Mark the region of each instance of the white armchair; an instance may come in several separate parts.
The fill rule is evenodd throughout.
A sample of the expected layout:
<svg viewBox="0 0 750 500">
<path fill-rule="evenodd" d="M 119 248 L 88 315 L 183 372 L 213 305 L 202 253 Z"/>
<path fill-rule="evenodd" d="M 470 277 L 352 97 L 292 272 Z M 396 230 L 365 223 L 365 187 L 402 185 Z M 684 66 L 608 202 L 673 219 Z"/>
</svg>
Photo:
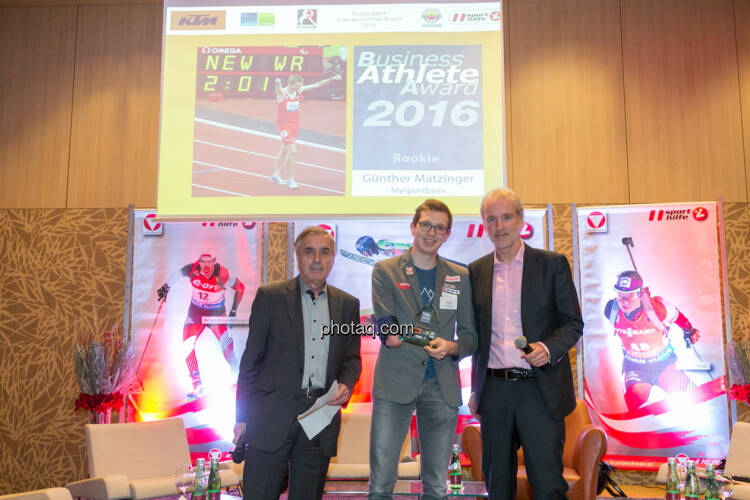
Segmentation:
<svg viewBox="0 0 750 500">
<path fill-rule="evenodd" d="M 129 498 L 136 500 L 177 494 L 174 477 L 177 466 L 191 462 L 183 420 L 178 418 L 157 421 L 120 424 L 87 424 L 85 428 L 90 478 L 70 483 L 65 486 L 73 496 L 92 498 L 100 500 L 117 500 Z M 221 469 L 222 486 L 238 485 L 239 479 L 232 469 Z"/>
<path fill-rule="evenodd" d="M 4 495 L 0 496 L 0 500 L 73 500 L 69 490 L 59 487 L 50 488 L 14 494 Z"/>
</svg>

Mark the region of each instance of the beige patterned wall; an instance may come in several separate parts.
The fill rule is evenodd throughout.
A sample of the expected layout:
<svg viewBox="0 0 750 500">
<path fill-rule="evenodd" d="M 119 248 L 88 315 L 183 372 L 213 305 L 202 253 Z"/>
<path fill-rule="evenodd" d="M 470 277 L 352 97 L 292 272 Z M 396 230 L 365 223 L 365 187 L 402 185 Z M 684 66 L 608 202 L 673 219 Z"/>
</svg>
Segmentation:
<svg viewBox="0 0 750 500">
<path fill-rule="evenodd" d="M 100 332 L 122 318 L 127 230 L 127 209 L 88 210 L 31 209 L 27 210 L 0 210 L 0 272 L 3 278 L 0 320 L 0 423 L 0 494 L 59 485 L 84 476 L 86 463 L 83 430 L 88 415 L 72 412 L 78 392 L 72 361 L 72 349 L 80 332 L 89 331 Z"/>
<path fill-rule="evenodd" d="M 0 210 L 0 272 L 4 278 L 0 306 L 0 402 L 0 487 L 0 494 L 64 484 L 86 476 L 86 456 L 83 432 L 86 415 L 73 413 L 73 402 L 78 392 L 73 371 L 71 353 L 78 334 L 86 329 L 100 332 L 122 317 L 127 231 L 127 209 L 87 209 L 73 210 L 53 209 Z M 743 203 L 725 204 L 731 312 L 734 326 L 750 314 L 750 205 Z M 269 227 L 269 282 L 286 278 L 287 223 L 271 223 Z M 555 249 L 572 259 L 570 205 L 553 204 Z M 651 481 L 653 474 L 617 473 L 621 483 Z M 739 404 L 740 420 L 750 421 L 750 408 Z"/>
<path fill-rule="evenodd" d="M 268 282 L 283 280 L 287 278 L 287 244 L 288 240 L 287 229 L 287 223 L 269 223 L 268 261 Z"/>
<path fill-rule="evenodd" d="M 742 203 L 726 203 L 724 207 L 725 227 L 729 285 L 730 308 L 733 336 L 743 336 L 750 339 L 750 204 Z M 750 422 L 750 406 L 743 404 L 738 404 L 738 419 L 745 422 Z"/>
</svg>

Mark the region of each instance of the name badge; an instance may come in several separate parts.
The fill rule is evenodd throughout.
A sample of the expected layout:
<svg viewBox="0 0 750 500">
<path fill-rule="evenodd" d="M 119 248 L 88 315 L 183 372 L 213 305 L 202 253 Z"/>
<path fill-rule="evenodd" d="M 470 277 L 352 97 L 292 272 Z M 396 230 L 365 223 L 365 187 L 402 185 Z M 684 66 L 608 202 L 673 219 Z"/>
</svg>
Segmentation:
<svg viewBox="0 0 750 500">
<path fill-rule="evenodd" d="M 411 287 L 409 283 L 405 282 L 399 282 L 397 286 L 398 286 L 399 289 L 411 289 Z"/>
<path fill-rule="evenodd" d="M 457 295 L 448 293 L 444 293 L 440 295 L 439 307 L 440 309 L 453 310 L 457 310 Z"/>
</svg>

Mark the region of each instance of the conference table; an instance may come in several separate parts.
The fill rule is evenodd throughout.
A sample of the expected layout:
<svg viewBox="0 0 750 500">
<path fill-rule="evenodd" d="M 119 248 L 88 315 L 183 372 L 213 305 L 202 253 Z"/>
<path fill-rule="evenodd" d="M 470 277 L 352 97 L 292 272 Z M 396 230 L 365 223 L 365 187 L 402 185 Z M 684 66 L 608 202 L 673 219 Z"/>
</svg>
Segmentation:
<svg viewBox="0 0 750 500">
<path fill-rule="evenodd" d="M 325 485 L 324 498 L 331 497 L 365 495 L 367 494 L 367 481 L 329 481 Z M 461 490 L 447 490 L 446 494 L 451 498 L 466 498 L 470 497 L 479 498 L 487 498 L 488 496 L 484 482 L 478 481 L 464 481 Z M 397 480 L 394 490 L 393 495 L 406 498 L 411 497 L 418 497 L 422 492 L 422 485 L 421 480 Z"/>
</svg>

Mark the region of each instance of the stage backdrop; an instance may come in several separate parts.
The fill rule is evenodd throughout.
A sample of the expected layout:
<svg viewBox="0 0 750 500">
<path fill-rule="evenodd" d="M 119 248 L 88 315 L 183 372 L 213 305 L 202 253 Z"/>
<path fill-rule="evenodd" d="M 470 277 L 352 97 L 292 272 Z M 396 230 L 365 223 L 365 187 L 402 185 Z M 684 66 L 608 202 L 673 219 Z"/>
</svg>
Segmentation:
<svg viewBox="0 0 750 500">
<path fill-rule="evenodd" d="M 358 297 L 361 308 L 361 322 L 373 322 L 373 310 L 371 294 L 371 273 L 375 262 L 403 253 L 408 250 L 413 240 L 410 230 L 411 219 L 394 219 L 390 220 L 331 220 L 311 222 L 296 222 L 294 228 L 295 238 L 307 225 L 316 224 L 331 231 L 337 243 L 337 256 L 328 282 Z M 441 256 L 465 266 L 474 260 L 492 251 L 494 247 L 485 232 L 480 218 L 454 217 L 451 235 L 438 252 Z M 359 381 L 353 389 L 352 403 L 370 403 L 373 373 L 381 341 L 377 338 L 363 337 L 361 350 L 363 370 Z M 547 209 L 524 209 L 525 225 L 522 231 L 522 236 L 527 244 L 536 248 L 547 248 Z M 471 381 L 471 359 L 467 356 L 460 364 L 462 394 L 464 403 L 468 403 Z M 472 418 L 466 404 L 460 408 L 458 431 Z M 294 273 L 298 273 L 295 260 Z"/>
<path fill-rule="evenodd" d="M 179 416 L 185 421 L 191 454 L 203 456 L 212 448 L 230 451 L 235 412 L 236 369 L 246 343 L 251 305 L 260 282 L 259 248 L 261 224 L 239 222 L 153 222 L 153 212 L 137 210 L 135 214 L 132 277 L 132 300 L 131 333 L 140 361 L 139 375 L 144 387 L 143 393 L 136 396 L 137 419 L 150 420 Z M 166 283 L 169 288 L 165 301 L 160 305 L 157 292 Z M 235 297 L 240 298 L 235 316 L 230 316 Z"/>
<path fill-rule="evenodd" d="M 608 435 L 607 461 L 623 469 L 654 469 L 666 461 L 666 457 L 683 453 L 694 458 L 709 460 L 727 457 L 729 430 L 724 372 L 722 298 L 716 202 L 591 208 L 577 209 L 580 292 L 584 319 L 583 358 L 585 396 L 597 423 L 604 427 Z"/>
<path fill-rule="evenodd" d="M 428 195 L 446 200 L 456 213 L 472 214 L 485 191 L 505 183 L 502 7 L 499 1 L 378 2 L 322 0 L 312 5 L 257 4 L 240 0 L 165 0 L 158 186 L 159 217 L 234 218 L 243 213 L 262 217 L 293 216 L 403 215 Z M 287 163 L 290 148 L 296 147 L 292 177 Z"/>
</svg>

